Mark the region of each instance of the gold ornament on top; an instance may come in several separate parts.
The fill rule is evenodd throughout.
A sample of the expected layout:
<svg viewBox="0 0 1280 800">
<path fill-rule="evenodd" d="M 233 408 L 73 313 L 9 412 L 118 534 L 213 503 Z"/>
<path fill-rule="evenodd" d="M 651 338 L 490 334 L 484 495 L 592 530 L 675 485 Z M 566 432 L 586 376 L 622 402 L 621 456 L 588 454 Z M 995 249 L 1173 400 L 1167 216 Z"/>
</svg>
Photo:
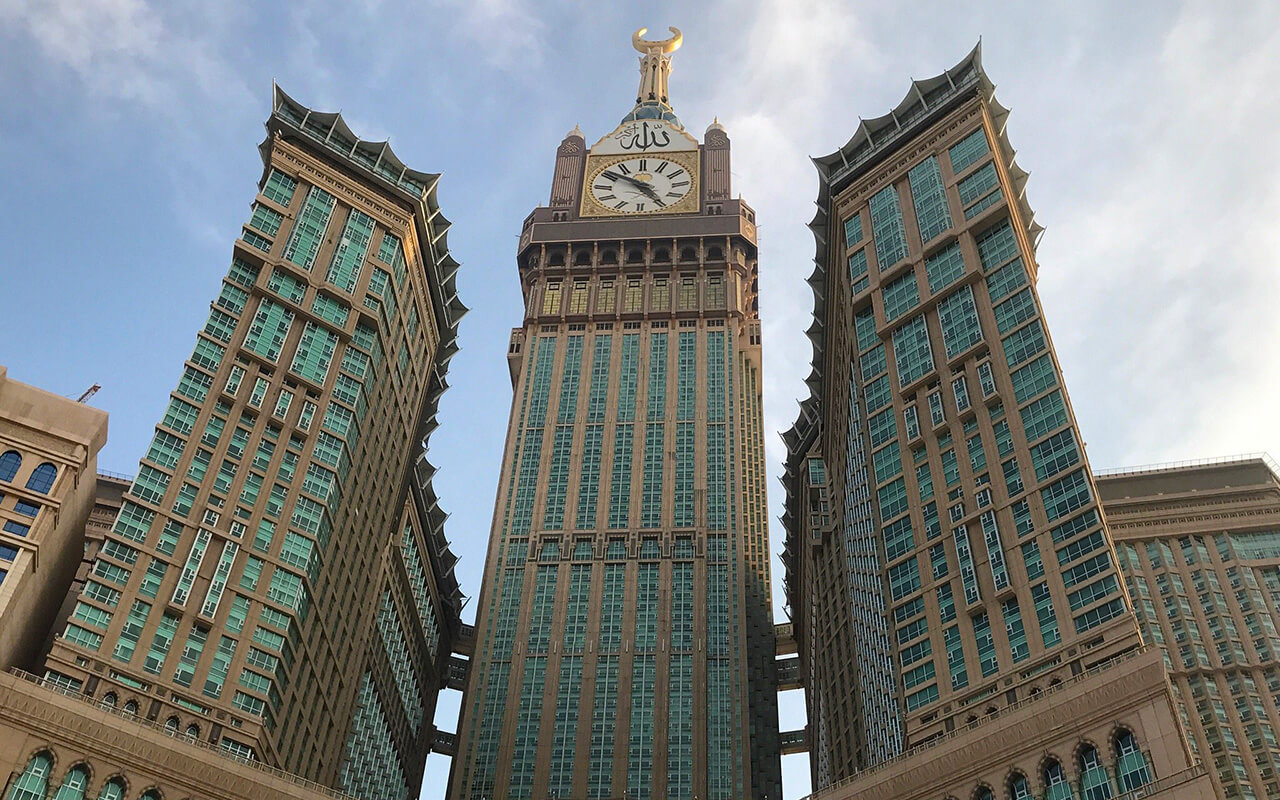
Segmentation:
<svg viewBox="0 0 1280 800">
<path fill-rule="evenodd" d="M 668 81 L 671 70 L 671 62 L 670 55 L 682 45 L 683 37 L 679 29 L 670 26 L 672 37 L 659 41 L 647 41 L 642 38 L 648 28 L 641 28 L 633 34 L 633 47 L 642 54 L 641 63 L 641 80 L 636 103 L 651 101 L 668 103 Z"/>
</svg>

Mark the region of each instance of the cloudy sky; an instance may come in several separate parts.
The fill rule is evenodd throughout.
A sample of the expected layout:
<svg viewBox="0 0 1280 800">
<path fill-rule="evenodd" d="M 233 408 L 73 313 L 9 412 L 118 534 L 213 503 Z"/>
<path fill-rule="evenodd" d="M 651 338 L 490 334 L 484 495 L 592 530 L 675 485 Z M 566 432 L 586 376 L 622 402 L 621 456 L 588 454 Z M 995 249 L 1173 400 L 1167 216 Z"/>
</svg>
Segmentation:
<svg viewBox="0 0 1280 800">
<path fill-rule="evenodd" d="M 548 197 L 554 148 L 576 122 L 593 141 L 629 110 L 637 80 L 631 30 L 679 25 L 686 36 L 672 75 L 672 99 L 684 123 L 697 135 L 717 115 L 733 139 L 735 189 L 758 210 L 767 431 L 789 427 L 807 368 L 811 205 L 817 182 L 807 156 L 829 153 L 851 136 L 860 116 L 877 117 L 900 100 L 912 77 L 929 77 L 959 61 L 982 36 L 986 67 L 1011 115 L 1008 131 L 1029 181 L 1029 201 L 1047 230 L 1039 249 L 1043 302 L 1095 469 L 1267 450 L 1280 455 L 1280 312 L 1280 172 L 1274 143 L 1280 126 L 1280 3 L 1236 0 L 1192 2 L 889 3 L 771 0 L 639 4 L 517 0 L 256 4 L 131 0 L 0 0 L 0 360 L 16 379 L 70 396 L 101 382 L 94 404 L 111 412 L 111 438 L 99 461 L 104 469 L 132 474 L 229 262 L 232 240 L 249 213 L 273 79 L 313 109 L 340 110 L 364 139 L 388 138 L 406 164 L 444 174 L 440 190 L 468 315 L 431 453 L 466 589 L 477 593 L 510 394 L 504 354 L 509 328 L 521 318 L 513 255 L 522 218 Z M 804 756 L 785 759 L 788 800 L 809 788 Z M 448 761 L 431 758 L 423 796 L 439 799 Z M 784 699 L 784 728 L 803 725 L 803 701 Z M 777 475 L 784 451 L 770 434 L 770 470 Z M 437 721 L 453 730 L 456 696 Z"/>
</svg>

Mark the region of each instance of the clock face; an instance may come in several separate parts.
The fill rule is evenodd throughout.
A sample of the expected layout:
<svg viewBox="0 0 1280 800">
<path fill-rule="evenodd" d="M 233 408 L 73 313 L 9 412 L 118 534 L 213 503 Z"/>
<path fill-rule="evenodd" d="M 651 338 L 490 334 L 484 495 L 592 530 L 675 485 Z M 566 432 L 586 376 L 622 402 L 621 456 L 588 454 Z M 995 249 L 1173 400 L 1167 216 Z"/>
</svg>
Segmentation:
<svg viewBox="0 0 1280 800">
<path fill-rule="evenodd" d="M 685 198 L 693 187 L 693 178 L 685 167 L 672 160 L 654 156 L 637 156 L 616 162 L 595 173 L 590 182 L 589 190 L 593 198 L 603 207 L 614 213 L 638 214 L 662 212 Z"/>
</svg>

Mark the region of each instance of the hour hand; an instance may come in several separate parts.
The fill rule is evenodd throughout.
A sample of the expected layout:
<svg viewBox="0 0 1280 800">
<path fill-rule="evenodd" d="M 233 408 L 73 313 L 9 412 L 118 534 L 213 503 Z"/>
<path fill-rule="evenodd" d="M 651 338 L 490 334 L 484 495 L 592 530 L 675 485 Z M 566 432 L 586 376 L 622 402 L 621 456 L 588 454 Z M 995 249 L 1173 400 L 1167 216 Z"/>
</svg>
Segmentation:
<svg viewBox="0 0 1280 800">
<path fill-rule="evenodd" d="M 658 195 L 652 187 L 645 183 L 629 176 L 622 176 L 639 189 L 644 194 L 651 199 L 656 201 L 660 199 Z"/>
</svg>

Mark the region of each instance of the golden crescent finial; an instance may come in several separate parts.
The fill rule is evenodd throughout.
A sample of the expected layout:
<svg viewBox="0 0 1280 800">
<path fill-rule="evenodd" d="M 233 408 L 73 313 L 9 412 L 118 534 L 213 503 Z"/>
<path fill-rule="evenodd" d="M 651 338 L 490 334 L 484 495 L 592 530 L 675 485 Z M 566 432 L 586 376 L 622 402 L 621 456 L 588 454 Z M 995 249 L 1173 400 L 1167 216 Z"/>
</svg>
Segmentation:
<svg viewBox="0 0 1280 800">
<path fill-rule="evenodd" d="M 633 47 L 641 53 L 648 53 L 659 48 L 663 54 L 670 54 L 679 48 L 682 43 L 682 33 L 678 28 L 668 27 L 673 36 L 665 40 L 657 41 L 647 41 L 642 38 L 647 31 L 647 28 L 641 28 L 633 34 Z"/>
</svg>

